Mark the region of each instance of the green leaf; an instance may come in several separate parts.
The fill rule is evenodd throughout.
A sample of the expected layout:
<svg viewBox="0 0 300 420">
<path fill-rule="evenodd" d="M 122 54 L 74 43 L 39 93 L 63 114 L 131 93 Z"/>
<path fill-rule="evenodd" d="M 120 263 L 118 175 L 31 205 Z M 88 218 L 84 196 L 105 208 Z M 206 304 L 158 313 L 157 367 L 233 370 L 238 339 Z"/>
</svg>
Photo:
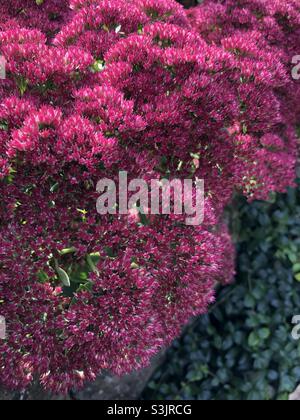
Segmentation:
<svg viewBox="0 0 300 420">
<path fill-rule="evenodd" d="M 252 308 L 256 306 L 256 302 L 254 298 L 254 297 L 249 294 L 247 294 L 244 301 L 245 307 L 250 308 Z"/>
<path fill-rule="evenodd" d="M 60 280 L 65 287 L 70 287 L 71 285 L 70 279 L 68 274 L 67 274 L 65 270 L 63 270 L 58 264 L 56 260 L 55 262 L 55 266 L 56 272 Z"/>
<path fill-rule="evenodd" d="M 58 190 L 59 184 L 57 181 L 56 183 L 51 186 L 50 191 L 52 193 L 56 192 Z"/>
<path fill-rule="evenodd" d="M 140 24 L 138 26 L 138 34 L 141 34 L 139 35 L 143 34 L 143 26 L 144 25 Z"/>
<path fill-rule="evenodd" d="M 300 273 L 300 263 L 295 263 L 297 264 L 294 264 L 293 268 L 293 272 L 297 274 L 298 273 Z"/>
<path fill-rule="evenodd" d="M 102 60 L 97 60 L 92 64 L 91 69 L 93 73 L 98 73 L 104 70 L 105 66 L 105 62 Z"/>
<path fill-rule="evenodd" d="M 136 262 L 132 262 L 131 265 L 131 269 L 138 269 L 139 267 L 139 266 Z"/>
<path fill-rule="evenodd" d="M 257 347 L 260 343 L 260 338 L 256 332 L 252 332 L 249 336 L 248 341 L 248 345 L 251 347 Z"/>
<path fill-rule="evenodd" d="M 271 331 L 267 328 L 263 328 L 258 331 L 258 336 L 262 339 L 264 340 L 269 338 L 271 334 Z"/>
<path fill-rule="evenodd" d="M 25 77 L 21 76 L 18 76 L 16 80 L 19 91 L 21 96 L 23 96 L 25 93 L 28 87 L 29 82 Z"/>
<path fill-rule="evenodd" d="M 67 255 L 73 253 L 77 252 L 76 251 L 76 248 L 74 247 L 70 247 L 72 248 L 66 248 L 60 251 L 59 252 L 60 255 L 62 256 Z"/>
<path fill-rule="evenodd" d="M 114 252 L 113 248 L 109 247 L 105 247 L 105 251 L 106 251 L 108 257 L 113 258 L 117 257 L 116 256 Z"/>
<path fill-rule="evenodd" d="M 2 120 L 1 122 L 0 120 L 0 130 L 7 131 L 8 131 L 8 124 L 7 122 Z"/>
<path fill-rule="evenodd" d="M 89 281 L 84 284 L 81 284 L 78 288 L 76 292 L 87 291 L 92 291 L 93 287 L 93 283 Z"/>
<path fill-rule="evenodd" d="M 38 281 L 43 284 L 49 281 L 48 275 L 43 271 L 39 271 L 38 274 Z"/>
<path fill-rule="evenodd" d="M 87 258 L 87 262 L 89 267 L 91 271 L 99 275 L 99 271 L 95 264 L 94 263 L 93 259 L 92 259 L 91 255 L 88 255 Z"/>
</svg>

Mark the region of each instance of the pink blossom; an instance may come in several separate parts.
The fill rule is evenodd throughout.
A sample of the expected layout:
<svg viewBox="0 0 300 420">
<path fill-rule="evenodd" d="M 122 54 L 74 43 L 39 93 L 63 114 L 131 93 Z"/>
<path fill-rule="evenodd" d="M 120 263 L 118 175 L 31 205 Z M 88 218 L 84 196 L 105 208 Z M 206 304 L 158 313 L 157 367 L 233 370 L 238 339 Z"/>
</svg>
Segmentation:
<svg viewBox="0 0 300 420">
<path fill-rule="evenodd" d="M 231 203 L 234 192 L 240 191 L 250 199 L 266 199 L 272 191 L 283 191 L 294 182 L 297 151 L 295 124 L 299 119 L 299 89 L 290 78 L 290 56 L 295 53 L 299 40 L 299 4 L 295 1 L 231 0 L 207 1 L 188 13 L 174 0 L 86 0 L 45 0 L 40 6 L 33 0 L 0 1 L 0 53 L 7 61 L 7 79 L 0 82 L 0 315 L 7 319 L 8 339 L 0 341 L 0 383 L 8 388 L 25 389 L 36 377 L 46 389 L 57 393 L 80 387 L 106 369 L 120 375 L 149 364 L 152 357 L 177 337 L 191 317 L 205 313 L 212 302 L 216 284 L 230 282 L 234 274 L 234 247 L 223 221 L 224 207 Z M 200 227 L 185 226 L 184 216 L 141 216 L 138 212 L 125 216 L 99 216 L 96 211 L 96 185 L 101 178 L 109 178 L 118 182 L 119 170 L 127 171 L 130 179 L 197 178 L 206 180 L 205 221 Z M 62 284 L 61 273 L 71 278 L 71 287 Z"/>
</svg>

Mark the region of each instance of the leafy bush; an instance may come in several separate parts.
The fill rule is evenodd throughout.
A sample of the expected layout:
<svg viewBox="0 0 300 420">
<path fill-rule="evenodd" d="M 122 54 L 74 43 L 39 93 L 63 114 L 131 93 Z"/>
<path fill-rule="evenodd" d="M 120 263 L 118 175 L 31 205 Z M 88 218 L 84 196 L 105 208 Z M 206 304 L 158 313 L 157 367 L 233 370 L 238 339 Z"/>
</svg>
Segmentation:
<svg viewBox="0 0 300 420">
<path fill-rule="evenodd" d="M 250 199 L 267 198 L 272 191 L 281 192 L 294 183 L 296 158 L 295 109 L 286 98 L 291 86 L 289 68 L 282 51 L 281 37 L 277 40 L 279 53 L 275 55 L 259 25 L 253 37 L 235 33 L 221 45 L 212 44 L 194 31 L 183 7 L 173 0 L 14 0 L 9 2 L 0 0 L 0 54 L 5 58 L 7 78 L 0 84 L 0 309 L 7 322 L 8 337 L 0 342 L 0 382 L 8 387 L 24 389 L 37 377 L 48 390 L 63 392 L 82 385 L 105 369 L 120 374 L 148 365 L 153 355 L 177 336 L 190 317 L 206 312 L 214 297 L 216 284 L 230 282 L 233 274 L 233 247 L 222 217 L 225 206 L 230 203 L 234 192 L 238 190 Z M 117 180 L 120 170 L 129 172 L 129 179 L 194 178 L 206 179 L 205 222 L 200 226 L 186 226 L 183 216 L 151 216 L 144 207 L 127 215 L 99 215 L 96 211 L 96 185 L 100 179 Z M 296 33 L 298 8 L 295 4 L 291 13 L 279 12 L 278 25 L 285 34 Z"/>
<path fill-rule="evenodd" d="M 145 394 L 146 398 L 165 399 L 188 399 L 217 400 L 221 399 L 252 400 L 284 399 L 300 384 L 300 341 L 296 341 L 290 336 L 293 328 L 292 317 L 300 314 L 300 286 L 298 274 L 300 270 L 300 190 L 290 189 L 288 194 L 279 196 L 274 203 L 265 203 L 259 202 L 249 205 L 242 203 L 234 209 L 234 229 L 239 238 L 238 247 L 238 274 L 235 284 L 223 288 L 218 294 L 217 303 L 208 314 L 195 321 L 180 340 L 175 342 L 172 348 L 168 353 L 166 362 L 151 381 Z"/>
</svg>

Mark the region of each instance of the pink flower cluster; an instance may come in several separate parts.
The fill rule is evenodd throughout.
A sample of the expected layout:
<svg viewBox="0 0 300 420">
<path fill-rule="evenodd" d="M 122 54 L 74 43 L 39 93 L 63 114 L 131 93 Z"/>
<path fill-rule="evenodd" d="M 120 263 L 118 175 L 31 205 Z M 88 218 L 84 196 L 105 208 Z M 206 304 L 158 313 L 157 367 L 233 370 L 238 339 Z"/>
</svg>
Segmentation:
<svg viewBox="0 0 300 420">
<path fill-rule="evenodd" d="M 234 134 L 238 141 L 242 142 L 245 155 L 249 157 L 244 168 L 259 186 L 259 191 L 254 192 L 254 198 L 266 198 L 270 190 L 281 191 L 293 176 L 297 150 L 297 138 L 295 132 L 295 125 L 300 121 L 300 84 L 295 82 L 292 78 L 293 57 L 299 55 L 300 47 L 300 5 L 298 0 L 288 0 L 284 1 L 276 0 L 204 0 L 201 6 L 191 9 L 188 13 L 191 24 L 203 38 L 211 45 L 218 45 L 225 51 L 231 52 L 237 57 L 240 69 L 249 69 L 249 79 L 237 86 L 242 108 L 240 116 L 236 122 Z M 267 86 L 258 86 L 258 78 L 266 82 Z M 253 144 L 257 145 L 256 150 L 252 150 Z M 259 72 L 260 76 L 254 76 L 254 72 Z"/>
<path fill-rule="evenodd" d="M 24 389 L 37 377 L 46 389 L 63 393 L 82 385 L 105 369 L 120 375 L 147 365 L 153 355 L 175 338 L 192 316 L 204 313 L 213 301 L 216 283 L 231 281 L 234 271 L 234 248 L 222 219 L 223 209 L 230 203 L 234 191 L 242 191 L 251 199 L 267 198 L 272 191 L 283 191 L 294 182 L 297 151 L 295 124 L 300 114 L 295 95 L 296 88 L 290 78 L 288 54 L 296 49 L 299 30 L 299 8 L 294 0 L 285 1 L 287 9 L 276 2 L 250 1 L 205 3 L 187 14 L 179 4 L 172 0 L 117 0 L 64 0 L 25 1 L 0 1 L 0 53 L 7 61 L 7 78 L 0 83 L 0 315 L 6 318 L 8 334 L 6 340 L 0 340 L 0 383 L 9 388 Z M 119 170 L 127 171 L 131 178 L 156 179 L 202 177 L 206 183 L 205 223 L 197 227 L 186 226 L 182 216 L 99 216 L 96 211 L 96 183 L 103 178 L 118 179 Z"/>
</svg>

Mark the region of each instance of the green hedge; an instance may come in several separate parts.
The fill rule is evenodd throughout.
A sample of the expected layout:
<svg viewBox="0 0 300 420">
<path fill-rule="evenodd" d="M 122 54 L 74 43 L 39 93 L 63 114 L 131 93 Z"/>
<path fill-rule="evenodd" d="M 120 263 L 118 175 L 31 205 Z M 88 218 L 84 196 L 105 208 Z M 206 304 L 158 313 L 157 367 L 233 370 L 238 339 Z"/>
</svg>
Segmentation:
<svg viewBox="0 0 300 420">
<path fill-rule="evenodd" d="M 274 198 L 273 202 L 267 203 L 256 202 L 250 205 L 243 202 L 236 203 L 232 229 L 238 239 L 238 273 L 235 283 L 220 290 L 218 294 L 217 303 L 208 315 L 197 320 L 187 330 L 183 337 L 175 343 L 168 353 L 166 362 L 151 380 L 144 394 L 145 399 L 252 400 L 287 399 L 289 394 L 300 384 L 300 341 L 293 340 L 291 333 L 293 326 L 291 322 L 294 315 L 300 315 L 300 281 L 300 256 L 300 188 Z"/>
</svg>

